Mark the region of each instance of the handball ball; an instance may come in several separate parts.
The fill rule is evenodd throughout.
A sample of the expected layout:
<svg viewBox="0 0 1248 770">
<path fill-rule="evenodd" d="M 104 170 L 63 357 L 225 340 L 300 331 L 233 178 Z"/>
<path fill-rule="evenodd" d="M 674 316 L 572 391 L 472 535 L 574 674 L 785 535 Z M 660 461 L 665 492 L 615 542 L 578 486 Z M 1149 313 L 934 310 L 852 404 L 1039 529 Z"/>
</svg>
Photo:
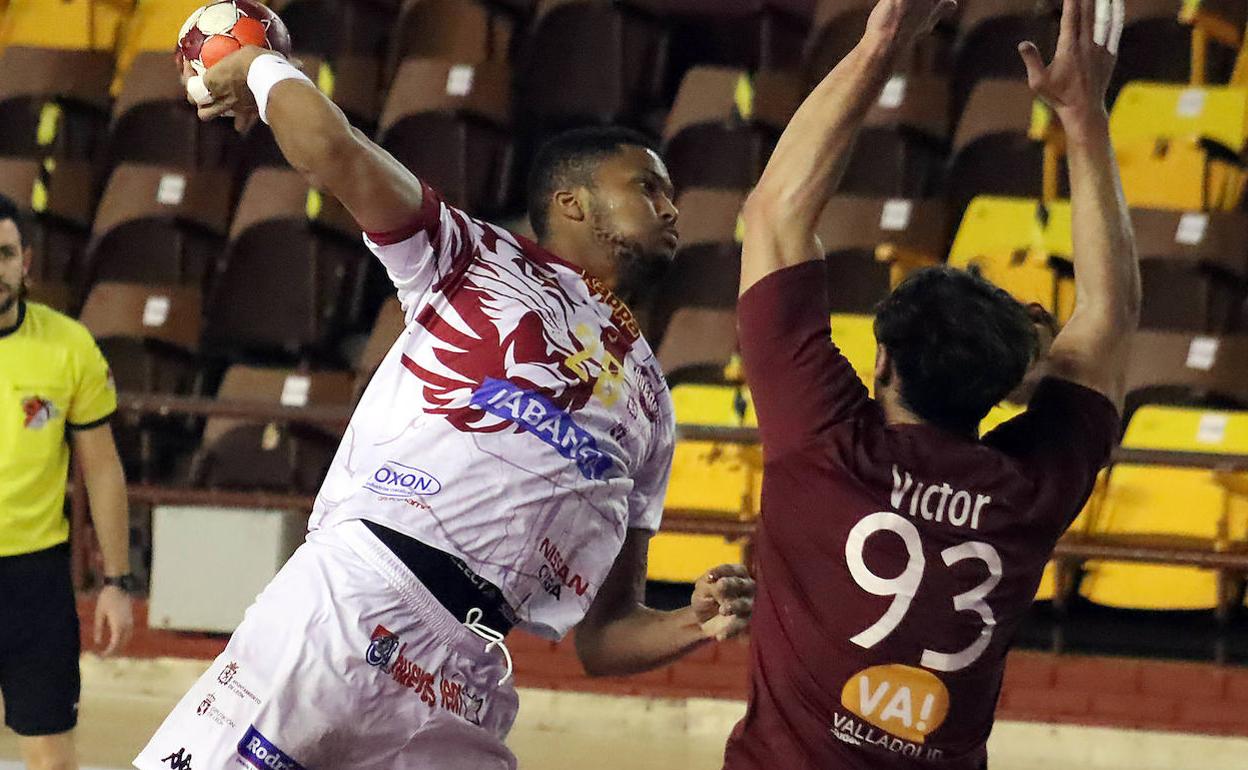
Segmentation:
<svg viewBox="0 0 1248 770">
<path fill-rule="evenodd" d="M 274 12 L 254 0 L 225 0 L 207 4 L 194 11 L 186 21 L 180 31 L 177 49 L 178 64 L 188 60 L 197 74 L 202 75 L 206 70 L 231 53 L 249 45 L 259 46 L 289 57 L 291 52 L 290 36 L 286 26 Z"/>
</svg>

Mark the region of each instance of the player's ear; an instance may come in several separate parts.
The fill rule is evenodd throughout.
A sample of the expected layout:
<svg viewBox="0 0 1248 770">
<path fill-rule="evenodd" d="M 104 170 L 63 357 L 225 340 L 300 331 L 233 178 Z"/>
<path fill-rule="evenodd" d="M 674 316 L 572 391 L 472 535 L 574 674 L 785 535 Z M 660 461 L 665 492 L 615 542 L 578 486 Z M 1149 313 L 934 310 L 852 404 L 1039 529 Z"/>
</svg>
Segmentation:
<svg viewBox="0 0 1248 770">
<path fill-rule="evenodd" d="M 554 193 L 551 214 L 574 221 L 579 222 L 587 220 L 587 207 L 581 199 L 580 191 L 568 190 L 560 190 Z"/>
<path fill-rule="evenodd" d="M 877 351 L 874 372 L 875 383 L 880 386 L 886 386 L 890 384 L 892 372 L 892 363 L 890 354 L 882 344 L 877 344 Z"/>
<path fill-rule="evenodd" d="M 24 278 L 28 277 L 28 275 L 33 263 L 33 250 L 29 245 L 23 247 L 22 262 L 22 273 Z"/>
</svg>

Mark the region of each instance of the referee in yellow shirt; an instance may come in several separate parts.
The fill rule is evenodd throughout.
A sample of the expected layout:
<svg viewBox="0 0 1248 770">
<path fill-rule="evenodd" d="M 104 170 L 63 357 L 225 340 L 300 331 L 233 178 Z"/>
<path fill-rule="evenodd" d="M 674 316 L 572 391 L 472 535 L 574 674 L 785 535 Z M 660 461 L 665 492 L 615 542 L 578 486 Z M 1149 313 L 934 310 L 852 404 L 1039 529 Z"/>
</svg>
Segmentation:
<svg viewBox="0 0 1248 770">
<path fill-rule="evenodd" d="M 123 470 L 108 421 L 116 408 L 116 396 L 108 366 L 88 331 L 81 324 L 42 305 L 24 301 L 24 284 L 32 254 L 24 245 L 22 216 L 12 202 L 0 195 L 0 685 L 6 724 L 18 734 L 24 762 L 29 770 L 74 770 L 78 767 L 72 732 L 78 719 L 80 638 L 75 596 L 70 575 L 69 526 L 64 511 L 70 444 L 84 470 L 90 507 L 103 554 L 107 582 L 97 601 L 94 641 L 110 656 L 122 648 L 134 629 L 130 594 L 128 511 Z"/>
</svg>

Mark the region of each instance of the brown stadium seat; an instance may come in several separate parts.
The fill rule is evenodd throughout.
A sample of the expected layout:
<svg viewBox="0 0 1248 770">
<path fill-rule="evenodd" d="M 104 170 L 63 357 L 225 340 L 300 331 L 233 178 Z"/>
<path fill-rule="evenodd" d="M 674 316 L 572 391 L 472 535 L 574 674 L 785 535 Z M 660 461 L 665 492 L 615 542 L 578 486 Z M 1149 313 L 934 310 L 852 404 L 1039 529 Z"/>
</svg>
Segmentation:
<svg viewBox="0 0 1248 770">
<path fill-rule="evenodd" d="M 663 131 L 664 155 L 670 173 L 678 188 L 702 187 L 748 189 L 756 182 L 780 134 L 801 102 L 803 91 L 800 79 L 791 73 L 768 71 L 750 75 L 743 70 L 718 67 L 695 67 L 685 75 Z"/>
<path fill-rule="evenodd" d="M 363 348 L 354 363 L 355 388 L 358 398 L 400 335 L 406 332 L 406 321 L 398 298 L 392 295 L 382 305 Z"/>
<path fill-rule="evenodd" d="M 215 488 L 260 489 L 278 491 L 314 492 L 324 477 L 334 453 L 341 430 L 258 422 L 239 418 L 213 417 L 206 422 L 201 443 L 190 473 L 192 483 Z M 217 394 L 219 400 L 259 402 L 292 407 L 349 407 L 352 399 L 352 375 L 348 372 L 303 372 L 298 370 L 233 366 L 226 373 Z"/>
<path fill-rule="evenodd" d="M 943 200 L 915 200 L 844 196 L 837 196 L 831 200 L 821 216 L 817 232 L 827 258 L 829 299 L 833 313 L 871 314 L 877 304 L 887 296 L 892 286 L 914 269 L 943 262 L 947 244 L 947 215 Z"/>
<path fill-rule="evenodd" d="M 1127 82 L 1138 80 L 1177 83 L 1192 83 L 1192 27 L 1180 20 L 1184 0 L 1132 0 L 1126 4 L 1126 20 L 1111 89 L 1111 100 Z M 1215 84 L 1227 83 L 1234 67 L 1236 51 L 1223 46 L 1209 46 L 1203 82 Z M 1235 29 L 1243 31 L 1245 23 L 1245 3 L 1241 0 L 1222 0 L 1215 2 L 1201 2 L 1202 11 L 1215 13 Z"/>
<path fill-rule="evenodd" d="M 820 81 L 857 45 L 865 30 L 868 17 L 876 4 L 875 0 L 816 0 L 814 20 L 804 48 L 804 69 L 808 82 L 812 85 Z"/>
<path fill-rule="evenodd" d="M 229 219 L 231 198 L 231 178 L 227 172 L 214 170 L 192 171 L 174 167 L 139 164 L 121 164 L 110 175 L 95 216 L 85 267 L 80 276 L 82 288 L 103 280 L 159 284 L 174 284 L 201 287 L 219 252 Z"/>
<path fill-rule="evenodd" d="M 230 229 L 229 242 L 214 274 L 206 313 L 205 346 L 211 353 L 235 356 L 250 352 L 281 356 L 319 355 L 329 348 L 333 335 L 356 319 L 365 265 L 369 258 L 354 223 L 335 199 L 312 192 L 303 177 L 293 170 L 257 169 L 247 180 Z"/>
<path fill-rule="evenodd" d="M 303 70 L 336 105 L 341 108 L 353 125 L 363 131 L 371 134 L 376 125 L 383 95 L 381 87 L 381 60 L 375 55 L 345 54 L 327 58 L 320 55 L 297 52 L 293 55 Z M 257 168 L 269 166 L 288 168 L 288 164 L 281 152 L 268 126 L 258 122 L 248 133 L 242 143 L 240 176 L 245 177 Z M 231 131 L 230 123 L 217 121 Z"/>
<path fill-rule="evenodd" d="M 66 292 L 70 280 L 81 265 L 86 247 L 95 203 L 93 196 L 93 170 L 89 162 L 60 159 L 40 161 L 27 158 L 0 158 L 0 193 L 11 199 L 27 213 L 32 225 L 27 237 L 33 253 L 31 279 L 38 287 L 42 297 L 58 307 L 73 307 L 72 298 Z"/>
<path fill-rule="evenodd" d="M 112 59 L 108 52 L 9 47 L 0 54 L 0 155 L 49 156 L 90 160 L 94 156 L 106 125 L 110 100 L 109 85 L 112 74 Z"/>
<path fill-rule="evenodd" d="M 735 308 L 738 291 L 740 267 L 739 214 L 745 199 L 745 191 L 701 189 L 693 189 L 682 192 L 676 204 L 680 212 L 681 246 L 673 264 L 660 284 L 652 300 L 647 325 L 647 337 L 653 344 L 661 347 L 671 320 L 679 309 L 691 307 L 730 310 Z"/>
<path fill-rule="evenodd" d="M 985 78 L 1025 79 L 1025 69 L 1017 50 L 1018 43 L 1028 39 L 1037 44 L 1047 59 L 1055 45 L 1059 19 L 1049 0 L 963 0 L 959 5 L 958 27 L 954 53 L 952 84 L 953 113 L 955 120 L 967 103 L 976 83 Z"/>
<path fill-rule="evenodd" d="M 838 190 L 842 193 L 883 196 L 922 197 L 934 194 L 941 178 L 950 140 L 948 81 L 940 77 L 896 75 L 890 80 L 859 134 Z"/>
<path fill-rule="evenodd" d="M 269 4 L 282 18 L 300 50 L 325 56 L 334 56 L 342 54 L 370 54 L 374 56 L 384 49 L 397 12 L 397 3 L 381 2 L 355 2 L 351 0 L 273 0 Z"/>
<path fill-rule="evenodd" d="M 512 163 L 512 147 L 510 137 L 510 79 L 506 65 L 490 62 L 475 65 L 457 64 L 425 59 L 407 59 L 400 67 L 383 108 L 377 140 L 401 162 L 441 192 L 449 202 L 483 216 L 499 212 L 506 202 Z"/>
<path fill-rule="evenodd" d="M 95 337 L 110 366 L 120 393 L 191 395 L 200 390 L 198 353 L 202 321 L 202 293 L 196 288 L 181 286 L 155 286 L 104 282 L 93 287 L 79 317 Z M 128 462 L 127 475 L 136 479 L 166 478 L 194 445 L 193 434 L 186 420 L 122 414 L 113 424 L 121 455 Z"/>
<path fill-rule="evenodd" d="M 488 61 L 505 62 L 509 60 L 515 23 L 512 15 L 485 0 L 403 0 L 393 27 L 387 63 L 387 74 L 393 74 L 404 59 L 411 58 L 433 59 L 468 64 L 478 64 Z"/>
<path fill-rule="evenodd" d="M 1040 197 L 1043 184 L 1043 145 L 1028 136 L 1032 121 L 1034 98 L 1025 81 L 987 79 L 977 84 L 957 126 L 953 141 L 945 191 L 956 214 L 960 213 L 975 195 L 986 194 L 1020 197 Z"/>
<path fill-rule="evenodd" d="M 1144 403 L 1200 403 L 1205 405 L 1238 408 L 1248 407 L 1248 335 L 1209 335 L 1184 332 L 1144 330 L 1134 336 L 1126 378 L 1128 412 Z"/>
<path fill-rule="evenodd" d="M 715 382 L 724 380 L 724 372 L 738 348 L 735 308 L 682 307 L 675 311 L 657 353 L 661 368 L 672 386 L 684 382 Z"/>
<path fill-rule="evenodd" d="M 230 168 L 238 161 L 240 142 L 230 123 L 224 119 L 205 123 L 198 120 L 195 110 L 186 100 L 186 93 L 167 52 L 147 52 L 138 55 L 122 84 L 121 90 L 114 104 L 108 132 L 106 159 L 109 165 L 126 162 L 150 163 L 189 169 Z"/>
<path fill-rule="evenodd" d="M 526 121 L 550 130 L 584 123 L 634 123 L 648 109 L 659 105 L 661 95 L 666 47 L 662 26 L 651 16 L 626 5 L 617 5 L 607 0 L 541 0 L 517 62 L 517 109 L 522 110 Z"/>
<path fill-rule="evenodd" d="M 1133 210 L 1132 215 L 1141 267 L 1143 294 L 1141 328 L 1212 333 L 1225 333 L 1239 329 L 1239 313 L 1248 288 L 1248 216 L 1235 212 L 1188 213 L 1156 210 Z"/>
</svg>

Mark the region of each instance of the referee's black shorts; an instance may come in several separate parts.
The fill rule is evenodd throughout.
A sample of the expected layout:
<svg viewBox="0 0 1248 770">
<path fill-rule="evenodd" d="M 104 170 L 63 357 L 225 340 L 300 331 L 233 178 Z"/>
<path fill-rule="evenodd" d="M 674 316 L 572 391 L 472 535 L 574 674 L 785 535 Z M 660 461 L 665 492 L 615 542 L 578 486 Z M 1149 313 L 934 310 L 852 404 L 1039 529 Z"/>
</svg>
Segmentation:
<svg viewBox="0 0 1248 770">
<path fill-rule="evenodd" d="M 0 558 L 0 692 L 4 701 L 5 723 L 18 734 L 24 736 L 52 735 L 67 732 L 76 726 L 80 684 L 79 658 L 80 652 L 79 624 L 71 579 L 68 543 L 30 554 Z"/>
</svg>

